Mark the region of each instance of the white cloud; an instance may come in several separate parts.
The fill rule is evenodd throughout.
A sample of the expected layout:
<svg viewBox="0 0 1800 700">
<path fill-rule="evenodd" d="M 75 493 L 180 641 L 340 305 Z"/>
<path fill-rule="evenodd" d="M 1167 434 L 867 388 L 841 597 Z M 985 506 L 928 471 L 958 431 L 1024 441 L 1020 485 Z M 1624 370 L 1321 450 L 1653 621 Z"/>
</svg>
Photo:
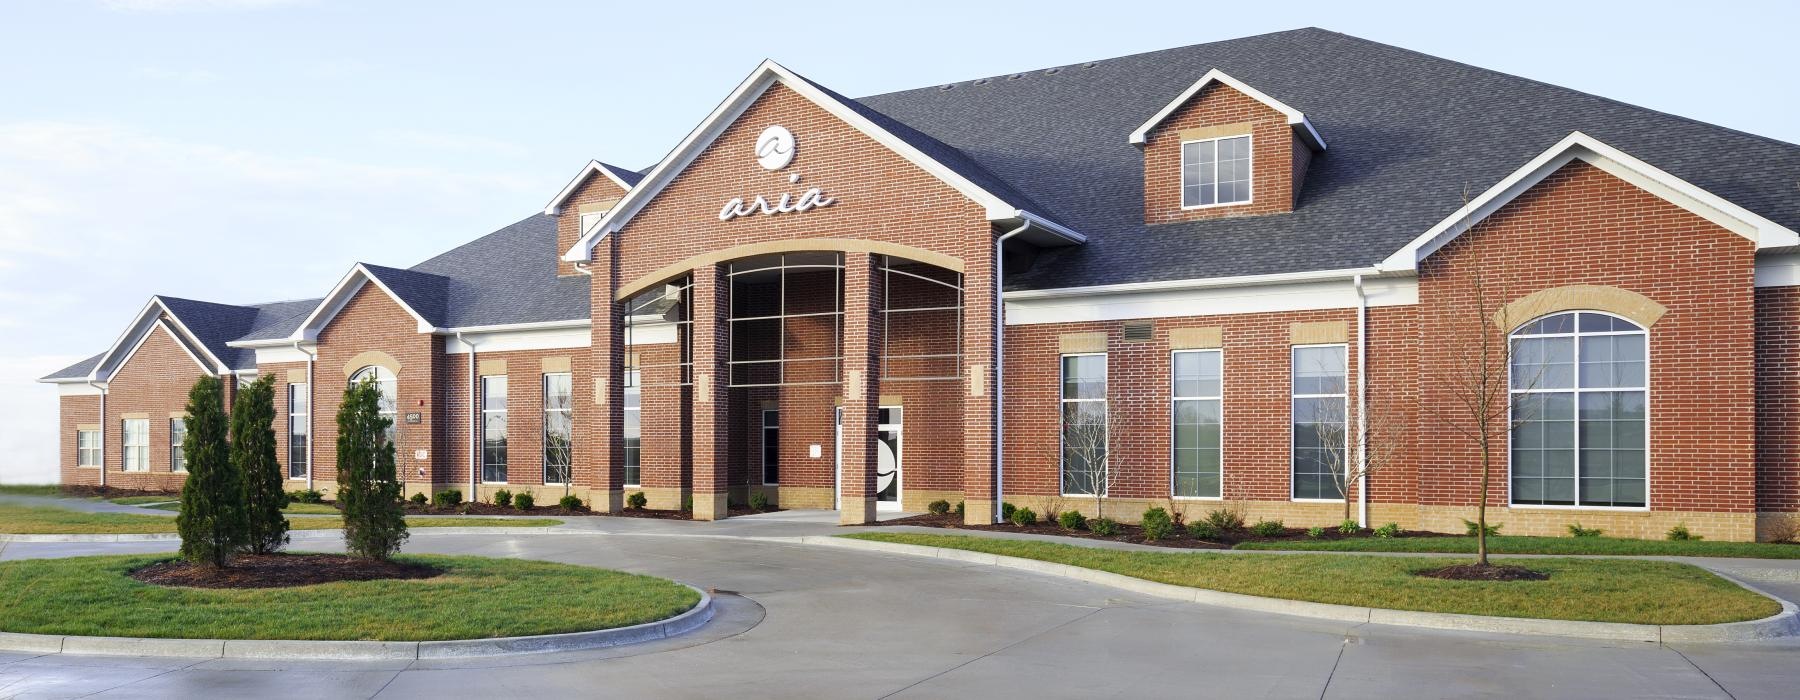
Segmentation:
<svg viewBox="0 0 1800 700">
<path fill-rule="evenodd" d="M 308 0 L 102 0 L 101 5 L 111 10 L 134 12 L 172 12 L 259 10 L 288 5 L 298 4 Z"/>
</svg>

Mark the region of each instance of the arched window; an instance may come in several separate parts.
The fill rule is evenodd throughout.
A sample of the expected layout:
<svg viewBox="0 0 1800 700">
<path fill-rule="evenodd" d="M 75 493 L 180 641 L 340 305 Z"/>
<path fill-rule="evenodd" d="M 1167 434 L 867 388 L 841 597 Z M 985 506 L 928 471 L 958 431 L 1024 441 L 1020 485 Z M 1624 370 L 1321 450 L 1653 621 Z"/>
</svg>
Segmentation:
<svg viewBox="0 0 1800 700">
<path fill-rule="evenodd" d="M 381 416 L 390 419 L 390 425 L 387 431 L 388 442 L 392 443 L 395 439 L 397 422 L 397 381 L 393 372 L 384 367 L 373 365 L 361 368 L 349 377 L 349 383 L 352 387 L 365 379 L 371 379 L 377 388 L 379 396 L 379 412 Z"/>
<path fill-rule="evenodd" d="M 1647 503 L 1647 330 L 1630 321 L 1604 312 L 1559 312 L 1520 326 L 1512 335 L 1511 390 L 1514 428 L 1511 443 L 1511 503 L 1525 505 L 1643 508 Z"/>
</svg>

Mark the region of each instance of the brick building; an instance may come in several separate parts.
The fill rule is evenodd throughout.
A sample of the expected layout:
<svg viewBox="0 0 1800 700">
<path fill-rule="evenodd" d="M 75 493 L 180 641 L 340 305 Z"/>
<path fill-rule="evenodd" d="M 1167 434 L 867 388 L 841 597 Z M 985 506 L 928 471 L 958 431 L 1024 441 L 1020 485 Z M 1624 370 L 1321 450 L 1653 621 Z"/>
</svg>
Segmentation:
<svg viewBox="0 0 1800 700">
<path fill-rule="evenodd" d="M 241 306 L 154 297 L 106 352 L 45 378 L 62 391 L 62 480 L 148 489 L 178 486 L 181 410 L 196 376 L 277 377 L 280 450 L 295 487 L 333 488 L 334 415 L 347 382 L 366 377 L 382 386 L 408 492 L 458 488 L 477 500 L 502 487 L 617 509 L 632 492 L 710 520 L 758 490 L 786 508 L 836 508 L 846 523 L 961 500 L 971 522 L 989 522 L 1003 503 L 1134 516 L 1153 504 L 1195 515 L 1226 505 L 1292 526 L 1333 524 L 1344 518 L 1454 531 L 1480 496 L 1487 434 L 1490 516 L 1515 534 L 1559 534 L 1572 521 L 1622 536 L 1655 537 L 1678 523 L 1714 540 L 1779 539 L 1800 523 L 1800 373 L 1791 368 L 1800 313 L 1800 147 L 1312 28 L 851 100 L 769 61 L 761 65 L 660 162 L 640 172 L 592 161 L 539 213 L 405 270 L 359 262 L 323 298 Z"/>
</svg>

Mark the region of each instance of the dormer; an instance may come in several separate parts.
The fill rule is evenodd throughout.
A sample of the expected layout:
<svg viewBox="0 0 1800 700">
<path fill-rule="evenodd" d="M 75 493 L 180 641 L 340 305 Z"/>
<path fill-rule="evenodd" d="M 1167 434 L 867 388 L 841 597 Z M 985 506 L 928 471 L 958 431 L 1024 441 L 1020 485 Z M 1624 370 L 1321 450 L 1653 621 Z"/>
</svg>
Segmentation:
<svg viewBox="0 0 1800 700">
<path fill-rule="evenodd" d="M 641 178 L 640 173 L 592 160 L 581 171 L 545 208 L 544 215 L 556 217 L 557 236 L 556 249 L 552 254 L 560 276 L 580 274 L 573 263 L 561 260 L 562 254 L 576 243 L 584 233 L 602 218 Z"/>
<path fill-rule="evenodd" d="M 1314 153 L 1324 151 L 1327 145 L 1303 113 L 1214 68 L 1131 134 L 1130 142 L 1144 150 L 1145 223 L 1155 224 L 1294 211 L 1305 175 Z"/>
</svg>

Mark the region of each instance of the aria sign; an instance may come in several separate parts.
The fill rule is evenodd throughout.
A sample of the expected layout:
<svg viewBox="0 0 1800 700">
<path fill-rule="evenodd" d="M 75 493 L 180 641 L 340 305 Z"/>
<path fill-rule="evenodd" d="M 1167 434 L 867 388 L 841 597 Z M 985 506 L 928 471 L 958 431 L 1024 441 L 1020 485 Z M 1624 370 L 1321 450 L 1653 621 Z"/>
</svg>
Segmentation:
<svg viewBox="0 0 1800 700">
<path fill-rule="evenodd" d="M 825 195 L 820 188 L 812 187 L 797 195 L 784 192 L 773 204 L 764 196 L 756 196 L 747 201 L 741 197 L 733 198 L 726 202 L 719 212 L 718 219 L 724 221 L 755 214 L 772 215 L 790 213 L 800 213 L 832 205 L 836 200 Z M 754 155 L 759 166 L 768 171 L 778 171 L 792 163 L 796 147 L 796 140 L 790 131 L 780 125 L 772 125 L 765 129 L 756 139 Z M 799 183 L 800 174 L 789 175 L 788 183 Z"/>
</svg>

